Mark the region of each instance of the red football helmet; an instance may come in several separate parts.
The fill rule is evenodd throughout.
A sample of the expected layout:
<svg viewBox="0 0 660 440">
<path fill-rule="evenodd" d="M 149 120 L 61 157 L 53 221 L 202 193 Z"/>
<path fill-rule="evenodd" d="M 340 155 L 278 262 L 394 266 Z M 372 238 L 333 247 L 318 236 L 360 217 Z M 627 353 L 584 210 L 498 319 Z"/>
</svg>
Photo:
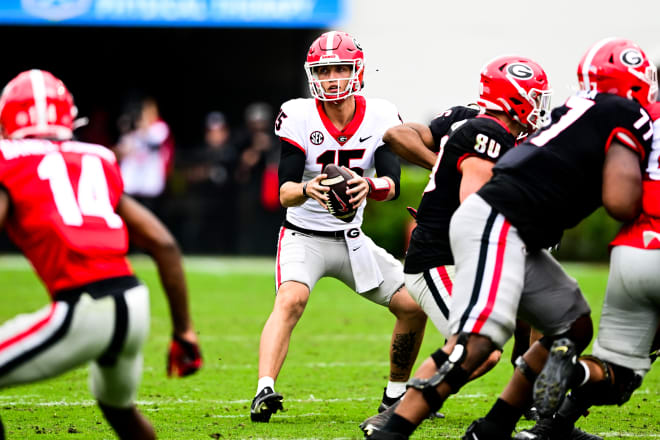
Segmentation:
<svg viewBox="0 0 660 440">
<path fill-rule="evenodd" d="M 313 97 L 325 101 L 335 101 L 344 99 L 363 88 L 364 56 L 362 49 L 356 39 L 344 32 L 331 31 L 323 34 L 314 41 L 310 47 L 304 67 L 307 75 L 310 91 Z M 345 64 L 352 66 L 352 73 L 345 89 L 334 93 L 327 92 L 323 87 L 322 83 L 317 74 L 318 66 Z"/>
<path fill-rule="evenodd" d="M 607 38 L 593 45 L 582 58 L 578 66 L 578 81 L 582 90 L 595 90 L 599 92 L 610 93 L 635 100 L 645 107 L 657 99 L 658 87 L 656 68 L 650 63 L 646 55 L 638 45 L 630 40 L 615 38 Z"/>
<path fill-rule="evenodd" d="M 21 73 L 9 82 L 4 88 L 0 97 L 0 123 L 3 129 L 3 135 L 13 139 L 37 136 L 61 139 L 68 139 L 72 137 L 73 123 L 77 112 L 72 96 L 62 82 L 47 71 L 34 69 Z"/>
<path fill-rule="evenodd" d="M 538 129 L 549 118 L 550 100 L 552 94 L 546 74 L 541 66 L 529 58 L 517 56 L 501 56 L 491 61 L 484 66 L 481 72 L 479 105 L 488 110 L 503 111 L 510 117 L 531 131 Z"/>
</svg>

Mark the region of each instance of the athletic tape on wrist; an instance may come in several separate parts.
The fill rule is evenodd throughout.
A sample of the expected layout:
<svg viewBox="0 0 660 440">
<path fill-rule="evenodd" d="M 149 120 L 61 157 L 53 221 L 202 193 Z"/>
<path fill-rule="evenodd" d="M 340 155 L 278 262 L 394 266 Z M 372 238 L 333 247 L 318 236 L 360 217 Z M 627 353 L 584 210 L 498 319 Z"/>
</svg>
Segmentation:
<svg viewBox="0 0 660 440">
<path fill-rule="evenodd" d="M 379 201 L 385 200 L 389 194 L 391 186 L 390 181 L 384 178 L 370 178 L 366 178 L 369 186 L 369 192 L 367 196 L 369 198 Z"/>
</svg>

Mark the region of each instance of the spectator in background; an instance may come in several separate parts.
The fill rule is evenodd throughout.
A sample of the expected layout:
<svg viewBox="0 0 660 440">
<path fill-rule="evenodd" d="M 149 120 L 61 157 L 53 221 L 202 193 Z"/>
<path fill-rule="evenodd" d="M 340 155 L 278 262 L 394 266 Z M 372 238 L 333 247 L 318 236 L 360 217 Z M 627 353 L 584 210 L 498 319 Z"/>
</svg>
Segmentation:
<svg viewBox="0 0 660 440">
<path fill-rule="evenodd" d="M 235 175 L 240 188 L 239 193 L 239 218 L 241 218 L 241 230 L 239 236 L 238 252 L 244 254 L 271 254 L 275 244 L 273 240 L 282 222 L 284 212 L 279 201 L 279 183 L 277 173 L 280 151 L 279 144 L 272 133 L 273 113 L 270 105 L 263 102 L 254 102 L 246 107 L 244 125 L 237 137 L 237 144 L 241 152 Z"/>
<path fill-rule="evenodd" d="M 183 172 L 188 189 L 183 230 L 184 242 L 190 252 L 210 252 L 235 253 L 236 219 L 241 217 L 232 214 L 236 211 L 237 191 L 234 176 L 239 153 L 231 140 L 231 131 L 223 113 L 216 111 L 208 113 L 205 122 L 205 132 L 203 144 L 192 151 L 182 164 Z"/>
<path fill-rule="evenodd" d="M 154 212 L 158 213 L 158 200 L 164 190 L 174 150 L 174 142 L 169 126 L 160 116 L 158 105 L 154 98 L 148 97 L 142 101 L 139 112 L 133 126 L 132 118 L 120 117 L 120 122 L 123 126 L 128 119 L 128 124 L 123 129 L 124 133 L 120 138 L 115 150 L 119 160 L 126 193 L 134 197 Z"/>
</svg>

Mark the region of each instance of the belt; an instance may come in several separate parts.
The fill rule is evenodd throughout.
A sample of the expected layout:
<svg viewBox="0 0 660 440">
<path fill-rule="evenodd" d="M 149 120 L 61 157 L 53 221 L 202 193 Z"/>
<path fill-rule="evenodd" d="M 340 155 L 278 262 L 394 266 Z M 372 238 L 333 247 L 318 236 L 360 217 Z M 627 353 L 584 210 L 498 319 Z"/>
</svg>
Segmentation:
<svg viewBox="0 0 660 440">
<path fill-rule="evenodd" d="M 131 288 L 138 286 L 140 283 L 134 275 L 128 275 L 104 279 L 89 283 L 80 287 L 65 290 L 61 290 L 54 293 L 53 297 L 55 301 L 63 301 L 71 303 L 75 303 L 83 293 L 88 293 L 92 298 L 97 299 L 107 296 L 116 296 Z"/>
<path fill-rule="evenodd" d="M 283 222 L 283 227 L 308 235 L 312 236 L 316 236 L 332 238 L 339 239 L 344 239 L 344 230 L 330 231 L 319 231 L 306 229 L 295 225 L 286 220 Z"/>
</svg>

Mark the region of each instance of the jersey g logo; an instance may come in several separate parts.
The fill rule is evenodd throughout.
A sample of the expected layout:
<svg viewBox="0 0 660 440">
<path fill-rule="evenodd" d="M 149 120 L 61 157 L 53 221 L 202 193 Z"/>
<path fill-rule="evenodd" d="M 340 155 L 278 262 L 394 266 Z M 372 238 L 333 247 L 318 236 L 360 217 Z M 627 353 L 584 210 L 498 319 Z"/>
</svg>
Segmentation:
<svg viewBox="0 0 660 440">
<path fill-rule="evenodd" d="M 349 230 L 348 229 L 347 236 L 351 238 L 357 238 L 360 234 L 360 230 L 357 228 L 353 228 Z"/>
<path fill-rule="evenodd" d="M 636 67 L 642 64 L 644 60 L 643 56 L 641 54 L 638 50 L 634 49 L 627 49 L 622 52 L 620 57 L 623 64 L 630 67 Z"/>
<path fill-rule="evenodd" d="M 507 72 L 512 76 L 518 79 L 523 79 L 521 80 L 529 79 L 533 77 L 533 71 L 531 67 L 527 65 L 519 63 L 511 63 L 507 68 Z"/>
<path fill-rule="evenodd" d="M 319 131 L 315 131 L 310 134 L 310 140 L 312 144 L 316 145 L 320 145 L 324 140 L 324 134 Z"/>
</svg>

